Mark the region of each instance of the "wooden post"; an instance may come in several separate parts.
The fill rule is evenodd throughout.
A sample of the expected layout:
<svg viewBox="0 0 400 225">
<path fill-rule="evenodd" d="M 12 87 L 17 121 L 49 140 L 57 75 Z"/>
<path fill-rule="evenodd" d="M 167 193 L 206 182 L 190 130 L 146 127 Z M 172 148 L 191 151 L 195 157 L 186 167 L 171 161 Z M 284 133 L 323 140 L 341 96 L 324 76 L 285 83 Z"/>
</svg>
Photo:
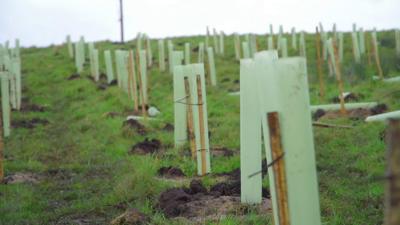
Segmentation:
<svg viewBox="0 0 400 225">
<path fill-rule="evenodd" d="M 131 98 L 134 102 L 134 109 L 137 113 L 138 109 L 138 102 L 139 102 L 137 94 L 137 86 L 134 61 L 133 50 L 129 51 L 129 60 L 128 64 L 129 80 L 128 78 L 129 91 Z"/>
<path fill-rule="evenodd" d="M 371 42 L 368 36 L 368 32 L 365 32 L 366 49 L 367 58 L 368 62 L 368 64 L 370 67 L 372 63 L 371 54 Z"/>
<path fill-rule="evenodd" d="M 144 92 L 143 88 L 142 75 L 142 69 L 139 58 L 139 53 L 137 50 L 136 55 L 136 61 L 138 73 L 139 90 L 141 101 L 141 107 L 142 115 L 145 119 L 147 118 L 147 114 L 146 107 L 145 98 L 143 92 Z"/>
<path fill-rule="evenodd" d="M 337 79 L 340 97 L 340 102 L 341 108 L 340 110 L 343 115 L 346 115 L 347 113 L 346 109 L 345 108 L 344 94 L 344 90 L 342 78 L 340 65 L 338 52 L 337 48 L 336 43 L 334 40 L 330 40 L 332 41 L 331 46 L 332 50 L 330 51 L 334 54 L 331 54 L 331 57 L 335 65 L 336 71 L 336 79 Z"/>
<path fill-rule="evenodd" d="M 196 157 L 196 146 L 194 130 L 193 114 L 192 99 L 190 92 L 190 89 L 188 77 L 184 77 L 184 79 L 186 98 L 187 117 L 188 137 L 190 144 L 191 149 L 192 159 L 195 159 Z"/>
<path fill-rule="evenodd" d="M 0 111 L 0 182 L 1 184 L 4 178 L 4 151 L 3 134 L 3 122 L 1 116 L 2 118 L 2 114 Z"/>
<path fill-rule="evenodd" d="M 400 30 L 396 29 L 395 32 L 395 36 L 396 50 L 396 54 L 399 59 L 400 57 Z"/>
<path fill-rule="evenodd" d="M 285 166 L 284 153 L 282 145 L 281 136 L 279 117 L 278 112 L 267 113 L 267 118 L 269 127 L 270 141 L 271 148 L 272 154 L 272 162 L 276 161 L 273 167 L 274 172 L 275 176 L 275 188 L 278 200 L 277 204 L 277 208 L 279 217 L 280 225 L 290 225 L 290 220 L 288 204 L 288 192 L 287 187 Z"/>
<path fill-rule="evenodd" d="M 203 101 L 203 93 L 202 95 L 203 89 L 202 91 L 201 77 L 200 75 L 196 75 L 196 83 L 197 87 L 198 103 L 199 122 L 200 136 L 200 143 L 201 159 L 201 167 L 202 167 L 201 171 L 203 176 L 206 175 L 207 168 L 206 163 L 206 148 L 205 135 L 209 134 L 205 134 L 204 121 Z"/>
<path fill-rule="evenodd" d="M 385 204 L 384 225 L 396 225 L 400 224 L 400 120 L 393 120 L 389 120 L 389 128 L 387 132 L 387 141 L 388 149 L 386 153 L 387 166 L 386 173 L 387 179 L 385 187 Z"/>
<path fill-rule="evenodd" d="M 379 52 L 377 38 L 375 30 L 373 33 L 372 31 L 372 44 L 375 60 L 378 72 L 380 79 L 382 79 L 384 78 L 383 73 L 381 66 L 379 54 Z"/>
<path fill-rule="evenodd" d="M 319 86 L 320 92 L 319 97 L 320 95 L 320 101 L 323 102 L 325 95 L 325 87 L 323 75 L 322 61 L 321 58 L 321 49 L 320 42 L 321 44 L 320 34 L 318 30 L 318 27 L 316 27 L 316 43 L 317 61 L 317 68 L 319 80 Z"/>
</svg>

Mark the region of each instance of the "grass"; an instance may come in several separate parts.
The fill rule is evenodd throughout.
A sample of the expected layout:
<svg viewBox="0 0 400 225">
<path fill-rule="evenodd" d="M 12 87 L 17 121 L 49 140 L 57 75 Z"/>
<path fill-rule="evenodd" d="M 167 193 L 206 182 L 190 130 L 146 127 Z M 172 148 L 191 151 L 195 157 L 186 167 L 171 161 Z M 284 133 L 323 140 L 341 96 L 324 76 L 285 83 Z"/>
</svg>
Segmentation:
<svg viewBox="0 0 400 225">
<path fill-rule="evenodd" d="M 164 156 L 152 155 L 148 156 L 128 155 L 130 146 L 146 138 L 122 131 L 123 117 L 105 117 L 108 112 L 129 112 L 134 107 L 126 94 L 115 86 L 104 91 L 98 90 L 93 82 L 85 77 L 89 73 L 88 66 L 80 79 L 66 80 L 75 71 L 73 60 L 68 57 L 66 46 L 51 46 L 46 48 L 34 48 L 22 49 L 23 95 L 33 103 L 47 106 L 47 112 L 12 112 L 13 120 L 44 118 L 51 122 L 45 126 L 39 126 L 34 129 L 17 128 L 12 130 L 11 136 L 5 140 L 5 173 L 32 172 L 41 176 L 41 182 L 37 184 L 24 184 L 0 185 L 0 224 L 83 224 L 107 224 L 115 217 L 124 212 L 124 207 L 135 207 L 150 216 L 152 224 L 185 224 L 181 221 L 169 220 L 154 208 L 159 194 L 164 190 L 171 187 L 170 183 L 155 178 L 157 169 L 162 166 L 172 165 L 180 167 L 188 176 L 194 176 L 196 165 L 186 153 L 169 147 Z M 334 129 L 314 128 L 322 217 L 323 224 L 381 224 L 383 217 L 383 182 L 380 178 L 384 173 L 385 143 L 379 138 L 386 127 L 382 124 L 368 124 L 343 118 L 326 122 L 354 125 L 354 129 Z M 228 90 L 238 89 L 239 65 L 234 59 L 233 37 L 229 35 L 226 39 L 225 56 L 215 57 L 219 84 L 217 88 L 207 86 L 207 97 L 211 146 L 222 146 L 239 150 L 239 98 L 227 95 Z M 390 110 L 400 109 L 398 84 L 385 84 L 369 79 L 376 71 L 373 65 L 368 65 L 365 57 L 363 66 L 354 64 L 352 59 L 350 35 L 345 34 L 345 53 L 343 67 L 346 89 L 363 95 L 362 101 L 377 101 L 388 104 Z M 173 124 L 172 76 L 166 72 L 161 74 L 155 64 L 149 72 L 150 103 L 161 110 L 160 121 L 150 121 L 145 124 L 151 130 L 146 137 L 159 139 L 167 146 L 173 146 L 173 133 L 160 129 L 167 123 Z M 338 94 L 334 78 L 326 76 L 327 95 L 323 102 L 319 101 L 315 64 L 314 35 L 306 35 L 311 100 L 313 104 L 326 103 Z M 394 56 L 394 34 L 391 30 L 378 33 L 381 44 L 381 59 L 385 76 L 399 75 L 400 61 Z M 250 213 L 241 219 L 233 214 L 217 224 L 267 224 L 270 220 L 269 215 L 258 215 Z M 239 167 L 239 154 L 231 158 L 213 158 L 211 163 L 213 172 L 227 172 Z M 133 41 L 121 46 L 110 42 L 100 42 L 95 45 L 101 52 L 106 49 L 127 49 L 135 46 Z M 183 50 L 184 46 L 177 43 L 190 42 L 193 47 L 205 37 L 179 37 L 173 40 L 177 48 Z M 266 38 L 258 35 L 259 49 L 266 49 Z M 215 182 L 211 177 L 204 177 L 204 182 L 209 185 Z M 101 70 L 105 72 L 104 59 L 101 53 Z M 153 54 L 156 58 L 156 42 L 152 42 Z M 197 55 L 193 52 L 192 61 L 197 60 Z M 296 55 L 295 51 L 290 49 L 289 55 Z"/>
</svg>

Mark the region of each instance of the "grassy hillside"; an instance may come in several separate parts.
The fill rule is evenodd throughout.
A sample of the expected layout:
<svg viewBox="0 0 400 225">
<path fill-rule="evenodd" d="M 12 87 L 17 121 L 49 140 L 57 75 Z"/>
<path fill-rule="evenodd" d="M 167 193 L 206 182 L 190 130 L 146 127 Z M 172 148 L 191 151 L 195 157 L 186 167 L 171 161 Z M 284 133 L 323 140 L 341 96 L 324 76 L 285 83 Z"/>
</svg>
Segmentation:
<svg viewBox="0 0 400 225">
<path fill-rule="evenodd" d="M 46 48 L 31 48 L 22 50 L 23 95 L 24 102 L 46 107 L 42 113 L 30 110 L 12 113 L 13 128 L 11 136 L 5 140 L 5 175 L 21 172 L 34 174 L 38 182 L 14 184 L 0 184 L 0 224 L 106 224 L 129 208 L 136 208 L 150 217 L 152 224 L 186 224 L 182 221 L 167 219 L 156 207 L 158 197 L 162 191 L 179 184 L 157 178 L 157 170 L 163 166 L 173 166 L 181 168 L 188 177 L 195 177 L 196 165 L 186 150 L 173 149 L 173 132 L 162 129 L 166 124 L 173 124 L 172 75 L 159 72 L 156 62 L 149 72 L 149 102 L 162 111 L 157 120 L 144 122 L 147 131 L 145 135 L 141 135 L 123 126 L 124 117 L 133 111 L 133 105 L 126 94 L 116 86 L 111 86 L 104 90 L 99 89 L 96 83 L 87 78 L 89 71 L 88 66 L 78 79 L 68 80 L 69 76 L 75 72 L 73 60 L 69 58 L 66 46 L 53 46 Z M 349 118 L 325 118 L 324 122 L 351 125 L 353 129 L 314 128 L 322 217 L 324 224 L 381 224 L 383 217 L 383 183 L 385 144 L 381 137 L 386 127 L 382 124 L 367 124 L 362 121 Z M 216 57 L 218 87 L 207 86 L 207 97 L 211 146 L 233 149 L 238 153 L 231 157 L 212 157 L 212 170 L 216 173 L 228 172 L 239 167 L 239 96 L 229 96 L 227 92 L 239 89 L 239 63 L 234 60 L 233 37 L 226 37 L 225 56 Z M 400 84 L 384 84 L 370 79 L 376 72 L 374 65 L 368 66 L 366 57 L 363 65 L 353 64 L 350 35 L 345 33 L 345 54 L 343 68 L 346 90 L 359 94 L 359 101 L 376 101 L 387 104 L 390 110 L 400 109 Z M 315 64 L 314 35 L 306 35 L 311 99 L 313 104 L 330 103 L 332 98 L 338 95 L 334 78 L 326 76 L 327 95 L 323 102 L 319 101 Z M 385 76 L 400 75 L 400 62 L 394 55 L 394 33 L 387 31 L 378 34 L 381 45 L 381 58 Z M 163 154 L 145 155 L 129 154 L 130 147 L 146 138 L 161 140 L 165 150 Z M 252 211 L 243 216 L 232 214 L 217 224 L 267 224 L 270 220 L 269 214 L 259 215 Z M 95 43 L 98 50 L 134 48 L 134 41 L 121 45 L 105 42 Z M 173 38 L 176 48 L 183 50 L 183 43 L 190 42 L 194 48 L 204 37 Z M 208 187 L 216 182 L 216 178 L 211 175 L 201 178 Z M 258 36 L 259 49 L 266 49 L 266 37 Z M 157 45 L 153 40 L 152 47 L 157 62 Z M 48 120 L 48 124 L 35 124 L 38 118 Z M 101 70 L 105 72 L 103 54 L 100 55 Z M 297 55 L 296 50 L 290 49 L 289 56 Z M 34 128 L 26 128 L 26 121 L 31 122 Z M 197 53 L 193 52 L 192 61 L 197 60 Z M 268 188 L 268 181 L 264 178 L 264 185 Z"/>
</svg>

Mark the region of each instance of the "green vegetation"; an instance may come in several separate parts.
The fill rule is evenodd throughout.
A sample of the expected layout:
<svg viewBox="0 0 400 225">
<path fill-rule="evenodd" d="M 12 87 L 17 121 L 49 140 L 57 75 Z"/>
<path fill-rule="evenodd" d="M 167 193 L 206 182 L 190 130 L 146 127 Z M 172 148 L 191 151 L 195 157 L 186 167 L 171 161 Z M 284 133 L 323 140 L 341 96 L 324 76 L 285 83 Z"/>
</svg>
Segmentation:
<svg viewBox="0 0 400 225">
<path fill-rule="evenodd" d="M 182 222 L 166 219 L 155 207 L 159 193 L 176 184 L 156 178 L 158 167 L 171 165 L 181 168 L 190 178 L 196 174 L 196 166 L 188 151 L 173 149 L 173 133 L 162 130 L 166 123 L 173 124 L 172 76 L 166 72 L 161 74 L 156 63 L 149 72 L 149 102 L 162 112 L 156 120 L 146 122 L 147 135 L 143 136 L 121 129 L 125 116 L 107 116 L 111 111 L 126 115 L 133 110 L 133 104 L 122 90 L 115 86 L 100 91 L 94 82 L 86 77 L 90 73 L 87 64 L 80 78 L 72 80 L 67 79 L 75 70 L 73 60 L 69 58 L 66 45 L 43 48 L 22 49 L 23 96 L 33 103 L 46 106 L 46 112 L 12 112 L 12 121 L 28 120 L 34 118 L 48 119 L 49 125 L 38 125 L 35 129 L 13 128 L 10 137 L 5 140 L 6 175 L 18 172 L 31 172 L 39 176 L 39 184 L 0 184 L 0 224 L 107 224 L 127 208 L 134 207 L 150 216 L 152 224 L 181 224 Z M 381 137 L 385 128 L 384 124 L 367 124 L 362 121 L 344 118 L 323 121 L 331 123 L 353 125 L 354 129 L 314 128 L 322 217 L 324 224 L 381 224 L 383 217 L 383 184 L 385 145 Z M 225 57 L 215 56 L 218 82 L 218 87 L 207 86 L 207 97 L 211 145 L 239 150 L 239 97 L 226 94 L 239 88 L 239 63 L 234 60 L 233 35 L 225 39 Z M 350 35 L 346 33 L 344 62 L 342 68 L 346 89 L 361 95 L 360 101 L 377 101 L 387 104 L 390 110 L 400 109 L 400 89 L 397 84 L 385 84 L 372 80 L 371 76 L 376 74 L 374 65 L 368 66 L 366 56 L 363 65 L 353 64 Z M 306 34 L 311 100 L 313 104 L 329 103 L 330 99 L 338 95 L 334 77 L 326 76 L 327 94 L 324 102 L 319 102 L 315 62 L 314 35 Z M 395 57 L 394 31 L 385 31 L 378 34 L 381 45 L 380 49 L 382 66 L 386 77 L 400 75 L 400 60 Z M 158 138 L 166 147 L 164 154 L 147 156 L 127 154 L 131 146 L 147 138 Z M 266 224 L 270 219 L 269 214 L 261 215 L 250 213 L 244 217 L 230 216 L 217 224 Z M 211 160 L 213 173 L 228 172 L 239 167 L 239 154 L 229 158 L 217 157 Z M 121 45 L 104 42 L 95 43 L 101 54 L 101 71 L 105 72 L 103 49 L 134 48 L 134 41 Z M 173 38 L 176 48 L 183 50 L 185 41 L 190 43 L 193 49 L 204 37 Z M 266 36 L 258 36 L 259 49 L 266 49 Z M 206 186 L 216 182 L 213 177 L 209 176 L 202 178 Z M 157 43 L 152 41 L 153 55 L 157 58 Z M 296 51 L 289 48 L 289 56 L 297 55 Z M 197 60 L 197 53 L 193 52 L 192 61 Z M 265 176 L 265 186 L 269 184 Z"/>
</svg>

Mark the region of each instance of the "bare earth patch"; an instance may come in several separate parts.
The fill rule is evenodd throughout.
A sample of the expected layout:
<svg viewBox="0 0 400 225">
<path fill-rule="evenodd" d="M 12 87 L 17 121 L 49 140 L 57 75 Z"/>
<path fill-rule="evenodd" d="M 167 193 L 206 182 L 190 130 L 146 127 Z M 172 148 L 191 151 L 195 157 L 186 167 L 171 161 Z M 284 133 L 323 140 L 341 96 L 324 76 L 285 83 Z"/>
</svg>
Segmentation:
<svg viewBox="0 0 400 225">
<path fill-rule="evenodd" d="M 37 184 L 41 180 L 41 176 L 38 175 L 30 172 L 24 173 L 21 172 L 6 176 L 3 181 L 4 184 L 13 184 L 24 183 Z"/>
</svg>

